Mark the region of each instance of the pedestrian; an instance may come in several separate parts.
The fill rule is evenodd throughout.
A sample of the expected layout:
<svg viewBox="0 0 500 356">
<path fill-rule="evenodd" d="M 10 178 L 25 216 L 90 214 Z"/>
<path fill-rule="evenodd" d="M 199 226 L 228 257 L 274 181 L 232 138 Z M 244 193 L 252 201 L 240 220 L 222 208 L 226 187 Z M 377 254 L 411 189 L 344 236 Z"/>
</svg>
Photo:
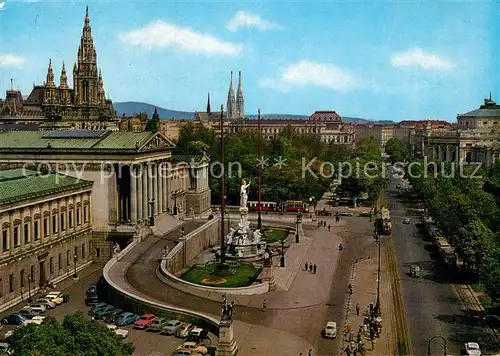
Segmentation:
<svg viewBox="0 0 500 356">
<path fill-rule="evenodd" d="M 318 227 L 320 227 L 320 221 L 318 221 L 317 226 Z"/>
<path fill-rule="evenodd" d="M 267 307 L 267 301 L 265 298 L 263 301 L 263 311 L 266 311 Z"/>
<path fill-rule="evenodd" d="M 317 269 L 317 265 L 315 264 L 314 263 L 313 269 L 313 273 L 316 274 Z"/>
<path fill-rule="evenodd" d="M 331 229 L 331 224 L 329 224 L 328 227 L 328 231 L 332 230 Z"/>
<path fill-rule="evenodd" d="M 308 356 L 313 356 L 313 350 L 311 349 L 309 349 Z"/>
<path fill-rule="evenodd" d="M 313 265 L 311 262 L 309 265 L 309 270 L 311 273 L 313 269 Z"/>
<path fill-rule="evenodd" d="M 360 306 L 358 302 L 356 305 L 356 312 L 359 317 L 360 310 Z"/>
<path fill-rule="evenodd" d="M 308 262 L 306 262 L 305 265 L 305 269 L 307 272 L 308 268 Z"/>
<path fill-rule="evenodd" d="M 352 296 L 353 291 L 352 286 L 350 283 L 348 286 L 350 296 L 351 294 Z"/>
</svg>

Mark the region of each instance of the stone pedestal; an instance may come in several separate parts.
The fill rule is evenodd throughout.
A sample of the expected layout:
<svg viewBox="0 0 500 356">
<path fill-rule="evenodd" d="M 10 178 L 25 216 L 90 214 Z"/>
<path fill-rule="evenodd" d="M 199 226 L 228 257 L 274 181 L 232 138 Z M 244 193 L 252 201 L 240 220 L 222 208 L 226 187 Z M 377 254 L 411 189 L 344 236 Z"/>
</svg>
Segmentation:
<svg viewBox="0 0 500 356">
<path fill-rule="evenodd" d="M 235 356 L 238 352 L 238 347 L 234 338 L 233 328 L 231 320 L 221 320 L 219 324 L 219 340 L 216 351 L 216 356 Z"/>
</svg>

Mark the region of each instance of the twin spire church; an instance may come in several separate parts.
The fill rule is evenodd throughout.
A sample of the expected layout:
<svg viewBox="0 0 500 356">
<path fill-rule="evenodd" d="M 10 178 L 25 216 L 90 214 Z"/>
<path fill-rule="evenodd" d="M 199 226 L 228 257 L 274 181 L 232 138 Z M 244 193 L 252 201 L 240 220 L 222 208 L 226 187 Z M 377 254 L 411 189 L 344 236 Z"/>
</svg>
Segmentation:
<svg viewBox="0 0 500 356">
<path fill-rule="evenodd" d="M 233 87 L 233 73 L 231 70 L 231 75 L 230 84 L 228 92 L 227 104 L 226 108 L 227 114 L 227 119 L 241 119 L 245 118 L 244 111 L 244 99 L 243 95 L 242 86 L 241 71 L 239 72 L 238 85 L 236 96 L 235 95 Z"/>
</svg>

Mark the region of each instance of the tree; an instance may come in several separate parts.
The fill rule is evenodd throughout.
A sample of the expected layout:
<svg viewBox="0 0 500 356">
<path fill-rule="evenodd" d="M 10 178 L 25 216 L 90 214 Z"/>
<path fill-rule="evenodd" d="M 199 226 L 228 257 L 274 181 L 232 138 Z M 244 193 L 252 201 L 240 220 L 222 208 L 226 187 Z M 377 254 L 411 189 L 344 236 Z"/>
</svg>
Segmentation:
<svg viewBox="0 0 500 356">
<path fill-rule="evenodd" d="M 487 251 L 483 261 L 483 265 L 482 270 L 480 276 L 480 281 L 483 286 L 485 291 L 491 299 L 493 303 L 497 302 L 500 297 L 500 247 L 493 245 Z"/>
<path fill-rule="evenodd" d="M 118 356 L 132 355 L 135 349 L 133 345 L 129 343 L 122 343 L 121 339 L 105 326 L 87 318 L 80 311 L 74 314 L 65 316 L 62 325 L 57 322 L 55 318 L 51 317 L 46 317 L 40 325 L 32 324 L 17 329 L 9 339 L 10 346 L 14 355 L 41 356 L 65 356 L 69 355 L 78 356 L 97 356 L 101 355 Z"/>
<path fill-rule="evenodd" d="M 385 148 L 385 152 L 389 155 L 390 159 L 393 164 L 397 162 L 404 162 L 409 159 L 410 151 L 408 145 L 403 142 L 397 138 L 392 138 L 387 141 Z"/>
<path fill-rule="evenodd" d="M 158 127 L 160 120 L 160 118 L 156 106 L 155 109 L 151 119 L 147 121 L 146 127 L 146 131 L 156 132 L 158 131 Z"/>
</svg>

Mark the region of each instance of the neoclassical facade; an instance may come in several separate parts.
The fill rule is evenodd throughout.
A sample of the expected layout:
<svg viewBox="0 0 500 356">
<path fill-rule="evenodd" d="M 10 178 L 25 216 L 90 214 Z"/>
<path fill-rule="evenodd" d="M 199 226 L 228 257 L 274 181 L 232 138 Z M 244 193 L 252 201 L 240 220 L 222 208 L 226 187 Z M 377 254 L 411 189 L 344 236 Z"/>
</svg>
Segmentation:
<svg viewBox="0 0 500 356">
<path fill-rule="evenodd" d="M 493 165 L 496 160 L 500 158 L 500 106 L 493 101 L 491 98 L 484 100 L 484 104 L 477 109 L 457 116 L 457 123 L 456 128 L 450 129 L 440 129 L 426 130 L 421 133 L 422 137 L 422 146 L 426 156 L 433 160 L 466 163 L 481 163 L 487 166 Z"/>
<path fill-rule="evenodd" d="M 114 243 L 121 243 L 132 236 L 137 224 L 148 224 L 151 215 L 159 217 L 164 214 L 202 214 L 210 210 L 210 189 L 208 184 L 209 162 L 205 157 L 172 157 L 173 143 L 158 132 L 126 132 L 78 130 L 60 131 L 0 132 L 0 167 L 4 169 L 15 168 L 28 165 L 38 170 L 59 172 L 81 179 L 93 182 L 92 194 L 93 210 L 91 223 L 96 248 L 100 249 L 99 259 L 108 260 Z"/>
<path fill-rule="evenodd" d="M 41 128 L 47 129 L 99 129 L 118 130 L 119 119 L 115 117 L 115 112 L 112 102 L 106 96 L 102 74 L 97 64 L 97 56 L 92 35 L 89 16 L 87 8 L 79 47 L 77 53 L 77 59 L 71 71 L 73 88 L 68 86 L 68 76 L 64 62 L 62 62 L 59 81 L 59 85 L 56 83 L 52 60 L 49 59 L 46 77 L 46 81 L 41 85 L 33 85 L 32 91 L 26 100 L 19 90 L 14 90 L 13 86 L 7 91 L 5 100 L 0 99 L 0 122 L 23 124 L 41 124 Z"/>
<path fill-rule="evenodd" d="M 91 263 L 95 253 L 92 242 L 91 222 L 93 218 L 92 182 L 81 180 L 68 176 L 55 173 L 43 173 L 27 169 L 0 170 L 0 221 L 2 236 L 0 240 L 0 311 L 7 309 L 32 295 L 49 282 L 55 283 L 72 275 Z"/>
</svg>

